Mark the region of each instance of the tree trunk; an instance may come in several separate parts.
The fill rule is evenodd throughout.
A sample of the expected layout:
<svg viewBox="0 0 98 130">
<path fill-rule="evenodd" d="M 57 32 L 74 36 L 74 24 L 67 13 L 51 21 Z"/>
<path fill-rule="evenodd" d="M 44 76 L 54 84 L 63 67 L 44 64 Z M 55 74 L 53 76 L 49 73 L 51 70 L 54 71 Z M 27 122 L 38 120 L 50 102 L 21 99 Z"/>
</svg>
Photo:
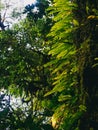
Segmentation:
<svg viewBox="0 0 98 130">
<path fill-rule="evenodd" d="M 94 66 L 94 64 L 96 64 L 97 60 L 96 62 L 95 58 L 98 57 L 98 15 L 98 2 L 97 0 L 93 0 L 93 3 L 92 0 L 76 0 L 75 2 L 78 6 L 77 8 L 73 10 L 75 20 L 77 20 L 79 24 L 78 29 L 76 29 L 75 42 L 75 43 L 77 50 L 77 59 L 79 67 L 79 79 L 80 97 L 80 102 L 85 105 L 86 105 L 87 109 L 87 110 L 81 118 L 80 121 L 79 129 L 82 130 L 97 130 L 98 128 L 98 66 Z"/>
</svg>

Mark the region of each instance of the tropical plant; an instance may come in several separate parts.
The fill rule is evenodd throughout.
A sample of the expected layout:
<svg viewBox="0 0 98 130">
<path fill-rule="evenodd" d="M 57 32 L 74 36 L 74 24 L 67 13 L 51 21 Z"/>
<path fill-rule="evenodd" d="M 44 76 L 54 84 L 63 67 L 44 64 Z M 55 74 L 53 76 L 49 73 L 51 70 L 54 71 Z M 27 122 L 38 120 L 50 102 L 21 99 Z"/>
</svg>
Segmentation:
<svg viewBox="0 0 98 130">
<path fill-rule="evenodd" d="M 58 100 L 58 104 L 55 108 L 53 117 L 54 127 L 61 130 L 64 129 L 69 130 L 73 130 L 77 129 L 81 130 L 86 129 L 84 130 L 91 129 L 96 129 L 98 128 L 97 123 L 97 117 L 95 116 L 97 111 L 98 105 L 97 107 L 97 102 L 93 102 L 96 101 L 98 92 L 96 87 L 97 85 L 97 69 L 93 68 L 92 69 L 93 62 L 94 64 L 94 59 L 97 55 L 98 54 L 96 50 L 97 48 L 97 41 L 98 41 L 96 37 L 97 31 L 97 7 L 98 3 L 96 1 L 92 2 L 88 0 L 89 1 L 77 1 L 79 0 L 71 1 L 67 0 L 65 1 L 57 0 L 59 1 L 54 0 L 54 4 L 51 8 L 50 6 L 51 14 L 55 14 L 53 16 L 54 24 L 49 35 L 47 36 L 52 37 L 52 42 L 50 41 L 51 46 L 52 46 L 50 51 L 49 54 L 53 56 L 51 62 L 46 65 L 51 67 L 53 79 L 54 79 L 53 85 L 53 89 L 44 96 L 53 95 L 57 95 Z M 93 105 L 95 109 L 92 108 L 92 103 Z M 94 124 L 91 123 L 93 122 Z"/>
<path fill-rule="evenodd" d="M 17 108 L 16 106 L 16 110 L 13 111 L 14 120 L 13 127 L 10 123 L 10 129 L 43 129 L 47 128 L 47 129 L 51 128 L 52 130 L 52 126 L 50 124 L 49 117 L 51 115 L 46 115 L 46 110 L 43 106 L 41 102 L 45 93 L 49 89 L 50 89 L 48 85 L 50 84 L 48 80 L 49 74 L 50 76 L 48 69 L 44 69 L 44 64 L 49 60 L 50 56 L 46 55 L 49 48 L 45 43 L 46 41 L 45 37 L 45 33 L 46 31 L 48 34 L 49 28 L 47 22 L 47 20 L 45 16 L 41 18 L 38 17 L 35 22 L 33 15 L 32 17 L 28 17 L 26 18 L 18 24 L 16 24 L 9 30 L 1 31 L 0 34 L 0 40 L 1 42 L 0 47 L 1 45 L 0 52 L 1 56 L 0 63 L 0 69 L 1 73 L 0 80 L 0 88 L 6 89 L 9 94 L 11 95 L 15 95 L 15 98 L 19 96 L 21 101 L 22 99 L 21 105 L 26 104 L 28 104 L 25 106 L 28 106 L 28 110 L 27 111 L 23 111 L 24 107 L 22 108 Z M 44 32 L 44 25 L 47 25 L 48 29 Z M 24 116 L 24 119 L 20 118 Z M 28 115 L 26 115 L 22 114 L 24 113 Z M 24 125 L 24 124 L 28 124 L 29 125 Z M 30 106 L 29 108 L 28 103 Z M 19 119 L 18 117 L 19 114 Z M 4 121 L 3 124 L 4 126 Z"/>
</svg>

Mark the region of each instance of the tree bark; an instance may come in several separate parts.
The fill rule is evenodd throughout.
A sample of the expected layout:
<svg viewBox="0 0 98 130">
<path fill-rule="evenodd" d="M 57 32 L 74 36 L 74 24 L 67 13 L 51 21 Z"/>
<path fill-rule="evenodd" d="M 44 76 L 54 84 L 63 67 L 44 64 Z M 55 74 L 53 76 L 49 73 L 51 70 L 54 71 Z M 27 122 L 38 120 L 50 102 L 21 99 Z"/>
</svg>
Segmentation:
<svg viewBox="0 0 98 130">
<path fill-rule="evenodd" d="M 90 0 L 76 0 L 75 2 L 78 6 L 77 8 L 73 10 L 74 15 L 75 19 L 79 22 L 79 26 L 76 30 L 75 40 L 75 44 L 77 49 L 77 59 L 79 70 L 79 76 L 78 74 L 79 80 L 79 85 L 78 83 L 80 90 L 80 102 L 86 106 L 87 108 L 87 110 L 81 118 L 80 121 L 79 130 L 97 130 L 98 128 L 98 66 L 94 66 L 94 63 L 95 65 L 97 61 L 94 59 L 98 57 L 98 22 L 97 13 L 96 13 L 98 10 L 98 2 L 95 0 L 93 0 L 93 2 Z"/>
</svg>

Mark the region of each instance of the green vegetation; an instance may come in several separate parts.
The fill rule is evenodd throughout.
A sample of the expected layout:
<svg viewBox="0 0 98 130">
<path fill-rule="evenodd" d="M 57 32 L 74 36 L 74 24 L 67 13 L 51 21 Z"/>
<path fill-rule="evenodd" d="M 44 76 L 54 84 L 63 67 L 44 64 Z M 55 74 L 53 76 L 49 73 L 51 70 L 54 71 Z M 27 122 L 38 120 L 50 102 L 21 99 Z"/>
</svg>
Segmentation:
<svg viewBox="0 0 98 130">
<path fill-rule="evenodd" d="M 14 24 L 11 28 L 6 28 L 2 29 L 1 24 L 0 39 L 0 104 L 0 129 L 5 130 L 7 127 L 10 130 L 73 130 L 97 130 L 98 128 L 98 63 L 98 44 L 97 46 L 98 38 L 97 36 L 98 32 L 98 3 L 96 0 L 90 1 L 92 0 L 71 0 L 50 0 L 52 1 L 44 0 L 38 0 L 36 4 L 28 5 L 25 8 L 23 13 L 27 14 L 26 18 L 22 19 L 18 24 Z M 36 5 L 37 10 L 34 9 Z"/>
</svg>

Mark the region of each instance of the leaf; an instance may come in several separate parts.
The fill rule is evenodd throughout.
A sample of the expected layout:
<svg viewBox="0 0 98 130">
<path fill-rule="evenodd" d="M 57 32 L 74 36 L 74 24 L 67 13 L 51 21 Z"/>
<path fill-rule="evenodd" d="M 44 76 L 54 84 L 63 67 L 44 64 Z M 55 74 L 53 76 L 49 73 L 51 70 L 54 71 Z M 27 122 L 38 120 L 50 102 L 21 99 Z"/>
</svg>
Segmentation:
<svg viewBox="0 0 98 130">
<path fill-rule="evenodd" d="M 59 97 L 58 101 L 60 101 L 60 102 L 69 100 L 73 97 L 70 95 L 62 95 L 62 93 Z"/>
<path fill-rule="evenodd" d="M 79 22 L 75 19 L 73 19 L 73 23 L 75 26 L 79 26 Z"/>
<path fill-rule="evenodd" d="M 79 106 L 80 111 L 85 111 L 85 113 L 87 109 L 86 106 L 82 105 Z"/>
</svg>

